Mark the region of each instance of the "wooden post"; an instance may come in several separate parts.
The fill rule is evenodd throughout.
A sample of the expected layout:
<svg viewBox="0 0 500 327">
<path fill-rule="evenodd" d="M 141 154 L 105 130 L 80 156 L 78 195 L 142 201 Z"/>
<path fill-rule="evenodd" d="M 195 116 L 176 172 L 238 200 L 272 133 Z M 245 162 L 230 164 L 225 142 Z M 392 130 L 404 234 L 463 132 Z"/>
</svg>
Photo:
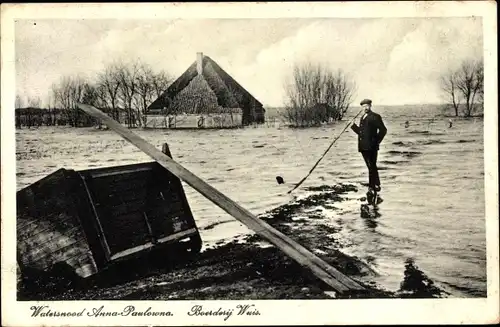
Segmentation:
<svg viewBox="0 0 500 327">
<path fill-rule="evenodd" d="M 219 191 L 157 149 L 152 145 L 92 106 L 78 103 L 78 107 L 88 114 L 97 118 L 101 118 L 110 128 L 155 160 L 162 166 L 173 174 L 184 181 L 218 206 L 253 230 L 258 234 L 280 249 L 288 256 L 311 271 L 319 278 L 338 292 L 343 293 L 351 291 L 360 291 L 365 289 L 350 278 L 344 275 L 305 248 L 260 219 L 255 216 L 235 202 Z"/>
<path fill-rule="evenodd" d="M 166 154 L 168 157 L 172 158 L 172 156 L 169 148 L 168 143 L 164 143 L 162 146 L 162 153 Z"/>
</svg>

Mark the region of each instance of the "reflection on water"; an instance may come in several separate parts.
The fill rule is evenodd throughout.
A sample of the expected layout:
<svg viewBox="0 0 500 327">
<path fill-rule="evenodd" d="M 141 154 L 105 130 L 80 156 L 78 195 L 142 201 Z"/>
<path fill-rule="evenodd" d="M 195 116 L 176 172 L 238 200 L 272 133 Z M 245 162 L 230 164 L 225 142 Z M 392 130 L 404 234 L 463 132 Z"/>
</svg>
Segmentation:
<svg viewBox="0 0 500 327">
<path fill-rule="evenodd" d="M 373 230 L 378 226 L 377 221 L 382 215 L 381 214 L 378 206 L 371 206 L 367 204 L 362 204 L 360 210 L 361 215 L 360 213 L 361 218 L 363 218 L 366 226 L 368 230 Z"/>
<path fill-rule="evenodd" d="M 423 272 L 417 267 L 413 258 L 407 258 L 405 261 L 404 279 L 402 280 L 399 292 L 402 297 L 423 298 L 428 298 L 439 297 L 445 292 L 435 286 L 433 280 L 431 279 Z"/>
<path fill-rule="evenodd" d="M 334 208 L 321 208 L 333 225 L 342 217 L 342 224 L 335 233 L 339 248 L 356 256 L 373 266 L 381 275 L 377 282 L 396 291 L 404 277 L 406 259 L 411 257 L 421 270 L 437 283 L 448 285 L 454 295 L 486 295 L 486 273 L 483 148 L 483 120 L 455 120 L 452 128 L 448 128 L 447 118 L 435 116 L 431 109 L 423 107 L 419 110 L 402 108 L 374 108 L 384 119 L 389 132 L 381 145 L 379 156 L 383 203 L 366 214 L 360 206 L 359 193 L 349 192 L 350 200 L 333 204 Z M 314 172 L 299 189 L 290 195 L 286 193 L 293 185 L 304 177 L 333 139 L 345 127 L 342 123 L 331 127 L 304 129 L 251 128 L 220 131 L 207 130 L 193 131 L 172 130 L 167 132 L 151 130 L 136 130 L 138 134 L 160 149 L 163 142 L 168 142 L 174 159 L 255 214 L 260 214 L 289 202 L 306 192 L 309 186 L 335 185 L 343 182 L 356 185 L 364 193 L 367 177 L 366 168 L 361 156 L 357 151 L 357 138 L 349 131 L 343 134 Z M 17 190 L 63 167 L 69 169 L 87 169 L 90 164 L 101 167 L 150 161 L 147 156 L 112 132 L 67 128 L 41 128 L 37 130 L 16 130 Z M 187 196 L 204 241 L 208 243 L 248 232 L 247 228 L 184 183 Z M 275 176 L 282 176 L 285 183 L 278 184 Z M 406 120 L 410 121 L 409 128 L 403 127 Z"/>
</svg>

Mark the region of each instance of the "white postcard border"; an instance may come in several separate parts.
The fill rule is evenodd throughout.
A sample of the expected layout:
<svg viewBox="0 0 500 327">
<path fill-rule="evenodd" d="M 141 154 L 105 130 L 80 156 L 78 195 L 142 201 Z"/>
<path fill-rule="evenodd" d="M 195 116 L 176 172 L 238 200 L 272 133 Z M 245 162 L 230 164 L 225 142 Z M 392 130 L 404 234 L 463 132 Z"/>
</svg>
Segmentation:
<svg viewBox="0 0 500 327">
<path fill-rule="evenodd" d="M 338 324 L 479 323 L 498 322 L 499 295 L 498 194 L 498 143 L 497 50 L 496 3 L 492 1 L 450 2 L 427 2 L 400 2 L 300 3 L 152 4 L 52 4 L 2 5 L 1 29 L 2 57 L 1 99 L 2 155 L 1 173 L 2 183 L 2 325 L 9 326 L 70 325 L 74 326 L 133 325 L 252 325 Z M 432 299 L 418 300 L 384 299 L 362 300 L 294 300 L 230 301 L 94 301 L 16 302 L 15 227 L 15 195 L 16 191 L 14 113 L 15 84 L 14 19 L 42 18 L 74 19 L 89 18 L 145 19 L 186 18 L 265 18 L 298 17 L 454 17 L 472 15 L 483 17 L 484 31 L 485 98 L 484 135 L 484 148 L 487 250 L 487 299 Z M 93 317 L 86 314 L 102 306 L 107 311 L 121 312 L 132 304 L 137 312 L 144 312 L 151 306 L 150 312 L 172 312 L 172 317 L 135 316 Z M 197 317 L 188 315 L 193 305 L 203 305 L 205 309 L 234 308 L 235 312 L 227 321 L 222 317 Z M 47 305 L 53 310 L 79 313 L 85 309 L 81 317 L 68 318 L 30 317 L 33 312 L 32 307 Z M 261 315 L 236 316 L 236 305 L 255 305 Z"/>
</svg>

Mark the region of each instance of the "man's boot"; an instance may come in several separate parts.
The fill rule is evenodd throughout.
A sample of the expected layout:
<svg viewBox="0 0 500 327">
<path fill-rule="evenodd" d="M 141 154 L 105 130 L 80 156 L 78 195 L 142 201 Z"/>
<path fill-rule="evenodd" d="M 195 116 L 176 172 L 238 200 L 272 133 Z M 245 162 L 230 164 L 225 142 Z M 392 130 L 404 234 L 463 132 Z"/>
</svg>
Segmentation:
<svg viewBox="0 0 500 327">
<path fill-rule="evenodd" d="M 376 193 L 373 188 L 370 187 L 368 190 L 368 192 L 366 194 L 368 204 L 374 204 L 374 201 L 376 197 Z"/>
</svg>

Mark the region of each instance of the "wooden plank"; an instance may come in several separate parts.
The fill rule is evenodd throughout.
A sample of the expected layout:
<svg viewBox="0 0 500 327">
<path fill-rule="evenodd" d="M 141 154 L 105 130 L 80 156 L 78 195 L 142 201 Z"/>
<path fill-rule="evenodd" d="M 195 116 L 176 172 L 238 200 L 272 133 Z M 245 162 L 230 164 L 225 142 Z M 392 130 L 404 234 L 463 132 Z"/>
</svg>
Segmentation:
<svg viewBox="0 0 500 327">
<path fill-rule="evenodd" d="M 69 208 L 67 196 L 71 192 L 68 188 L 72 181 L 67 179 L 66 170 L 61 169 L 57 171 L 21 190 L 17 194 L 17 208 L 19 213 L 25 214 L 34 217 L 38 220 L 60 220 L 56 213 L 64 212 Z"/>
<path fill-rule="evenodd" d="M 101 219 L 101 223 L 109 246 L 112 254 L 122 251 L 128 248 L 141 245 L 150 241 L 150 236 L 147 229 L 147 225 L 144 220 L 143 213 L 138 211 L 119 216 L 112 217 L 107 220 Z"/>
<path fill-rule="evenodd" d="M 165 176 L 168 176 L 168 183 L 163 183 L 168 185 L 168 186 L 177 191 L 173 192 L 170 192 L 171 198 L 169 206 L 173 206 L 171 201 L 175 201 L 180 207 L 177 211 L 177 216 L 181 218 L 182 224 L 181 229 L 184 229 L 193 227 L 198 232 L 196 224 L 183 187 L 181 180 L 170 172 L 157 163 L 156 164 L 160 171 L 165 172 Z M 173 158 L 171 152 L 167 143 L 162 144 L 162 153 L 166 154 L 169 158 Z M 158 229 L 163 230 L 163 227 Z"/>
<path fill-rule="evenodd" d="M 106 206 L 106 207 L 105 211 L 109 214 L 109 218 L 106 219 L 114 219 L 114 217 L 118 217 L 123 216 L 127 214 L 144 211 L 146 206 L 146 200 L 138 200 L 136 201 L 132 201 L 120 204 L 121 205 L 111 206 Z M 102 220 L 103 220 L 107 218 L 103 218 Z"/>
<path fill-rule="evenodd" d="M 155 245 L 151 242 L 147 242 L 147 243 L 130 248 L 128 248 L 125 250 L 115 253 L 111 258 L 111 260 L 117 260 L 117 259 L 125 257 L 135 253 L 140 252 L 151 248 Z"/>
<path fill-rule="evenodd" d="M 137 173 L 147 172 L 151 172 L 152 168 L 153 167 L 145 166 L 141 166 L 143 167 L 129 168 L 120 168 L 118 167 L 104 168 L 94 171 L 84 171 L 87 173 L 93 178 L 98 178 L 111 177 L 119 175 L 127 174 L 131 174 L 131 176 L 135 175 Z"/>
<path fill-rule="evenodd" d="M 140 176 L 140 178 L 132 178 L 129 180 L 125 179 L 126 174 L 125 176 L 119 176 L 124 179 L 117 181 L 109 180 L 106 178 L 99 178 L 91 180 L 92 189 L 100 191 L 103 193 L 114 193 L 127 192 L 136 190 L 145 189 L 149 183 L 148 176 Z"/>
<path fill-rule="evenodd" d="M 17 224 L 17 257 L 22 266 L 45 269 L 76 255 L 92 256 L 82 228 L 79 222 L 76 211 L 76 204 L 72 200 L 78 178 L 70 171 L 62 169 L 38 181 L 18 192 L 17 219 L 21 224 Z"/>
<path fill-rule="evenodd" d="M 147 208 L 147 213 L 156 216 L 164 215 L 169 216 L 174 214 L 175 215 L 180 215 L 184 213 L 184 208 L 181 202 L 179 201 L 176 201 L 172 202 L 162 202 L 153 204 Z"/>
<path fill-rule="evenodd" d="M 78 241 L 85 239 L 83 232 L 79 226 L 75 226 L 67 230 L 62 231 L 52 228 L 50 228 L 30 236 L 31 237 L 19 238 L 18 241 L 18 247 L 19 251 L 27 252 L 31 252 L 35 253 L 41 249 L 50 248 L 57 249 L 57 245 L 59 241 L 69 239 Z"/>
<path fill-rule="evenodd" d="M 51 233 L 51 231 L 57 231 L 57 226 L 50 221 L 39 221 L 27 226 L 25 229 L 18 230 L 18 241 L 23 241 L 36 236 L 41 233 Z M 75 224 L 74 227 L 69 227 L 68 231 L 69 230 L 78 229 L 79 231 L 81 227 Z M 66 216 L 66 218 L 60 222 L 68 221 L 74 217 L 69 216 Z"/>
<path fill-rule="evenodd" d="M 43 231 L 47 229 L 53 228 L 53 224 L 51 222 L 47 221 L 38 221 L 34 219 L 25 219 L 24 220 L 22 216 L 19 216 L 18 219 L 19 220 L 27 221 L 29 223 L 26 223 L 21 226 L 17 225 L 17 234 L 18 240 L 22 240 L 31 236 L 28 235 L 33 235 L 39 231 Z"/>
<path fill-rule="evenodd" d="M 163 189 L 157 193 L 155 198 L 160 201 L 157 202 L 159 203 L 168 204 L 177 203 L 182 206 L 183 204 L 183 199 L 179 196 L 176 193 L 173 187 L 172 189 Z"/>
<path fill-rule="evenodd" d="M 120 215 L 115 215 L 111 217 L 107 217 L 102 219 L 101 220 L 105 234 L 109 240 L 111 238 L 118 239 L 122 238 L 129 234 L 140 234 L 147 229 L 146 224 L 143 218 L 143 212 L 138 210 L 134 210 Z"/>
<path fill-rule="evenodd" d="M 35 262 L 43 258 L 54 258 L 58 257 L 60 252 L 66 251 L 69 248 L 77 247 L 83 241 L 78 239 L 64 238 L 60 238 L 55 241 L 51 243 L 45 243 L 45 246 L 38 246 L 35 250 L 27 252 L 23 254 L 23 258 L 29 258 L 29 260 Z"/>
<path fill-rule="evenodd" d="M 160 214 L 153 212 L 147 212 L 147 217 L 152 229 L 153 235 L 157 238 L 161 238 L 169 235 L 174 232 L 174 224 L 176 225 L 180 223 L 180 228 L 184 229 L 196 227 L 193 219 L 191 219 L 189 215 L 183 212 L 172 213 L 166 214 Z"/>
<path fill-rule="evenodd" d="M 320 279 L 340 293 L 346 292 L 352 290 L 362 290 L 363 287 L 328 264 L 305 248 L 255 216 L 235 202 L 157 149 L 152 145 L 106 115 L 99 110 L 92 106 L 78 103 L 78 107 L 90 115 L 96 118 L 101 119 L 103 123 L 155 160 L 166 169 L 184 181 L 195 189 L 208 199 L 240 221 L 277 247 L 287 255 L 303 266 L 308 268 Z"/>
<path fill-rule="evenodd" d="M 81 262 L 85 258 L 89 263 L 91 259 L 90 249 L 80 243 L 75 243 L 67 247 L 63 248 L 62 247 L 59 251 L 51 253 L 48 257 L 44 258 L 40 258 L 39 263 L 50 261 L 50 266 L 54 264 L 60 262 L 65 262 L 73 266 L 77 262 Z M 44 268 L 48 268 L 49 266 L 46 262 L 45 264 Z"/>
<path fill-rule="evenodd" d="M 64 244 L 59 244 L 63 246 L 61 246 L 54 250 L 54 249 L 43 248 L 35 254 L 33 253 L 28 253 L 21 255 L 21 263 L 34 268 L 43 269 L 50 267 L 58 262 L 65 261 L 76 256 L 80 255 L 84 255 L 88 254 L 90 250 L 87 245 L 84 241 L 77 241 L 71 240 L 74 242 L 69 241 Z"/>
<path fill-rule="evenodd" d="M 18 209 L 17 212 L 18 218 L 17 216 L 16 223 L 16 229 L 19 230 L 23 229 L 29 225 L 37 222 L 38 221 L 34 218 L 27 215 L 23 212 L 23 210 Z"/>
<path fill-rule="evenodd" d="M 54 224 L 49 221 L 40 221 L 32 220 L 34 221 L 30 221 L 30 223 L 26 224 L 22 227 L 17 226 L 17 238 L 18 242 L 23 241 L 33 236 L 34 235 L 47 230 L 50 229 L 54 229 Z"/>
<path fill-rule="evenodd" d="M 164 243 L 173 241 L 178 240 L 191 235 L 195 235 L 197 233 L 197 229 L 196 228 L 192 228 L 168 236 L 158 239 L 158 243 Z"/>
<path fill-rule="evenodd" d="M 141 199 L 133 199 L 121 200 L 117 196 L 115 200 L 113 197 L 112 201 L 107 201 L 96 199 L 96 202 L 98 202 L 98 208 L 101 213 L 105 211 L 115 215 L 123 214 L 128 212 L 135 211 L 141 211 L 147 205 L 147 200 L 143 198 Z"/>
<path fill-rule="evenodd" d="M 89 189 L 85 178 L 83 175 L 79 174 L 81 178 L 82 185 L 85 189 L 85 193 L 90 201 L 93 215 L 94 214 L 96 226 L 97 228 L 97 234 L 103 250 L 106 261 L 109 261 L 111 255 L 110 254 L 110 249 L 105 236 L 103 230 L 97 210 L 91 193 Z"/>
<path fill-rule="evenodd" d="M 149 235 L 150 235 L 153 243 L 156 243 L 156 239 L 155 239 L 151 224 L 150 223 L 148 218 L 145 212 L 143 212 L 144 221 L 145 221 Z"/>
<path fill-rule="evenodd" d="M 76 216 L 82 227 L 89 247 L 92 251 L 92 260 L 99 269 L 104 268 L 107 262 L 106 255 L 105 256 L 106 250 L 102 241 L 97 219 L 94 214 L 92 204 L 84 184 L 84 180 L 78 172 L 71 170 L 70 174 L 74 176 L 76 181 L 73 193 L 71 197 L 73 206 L 72 206 Z"/>
<path fill-rule="evenodd" d="M 18 217 L 17 219 L 25 223 L 21 225 L 16 225 L 17 232 L 22 234 L 27 233 L 33 232 L 33 230 L 42 228 L 41 224 L 45 225 L 49 225 L 55 229 L 66 229 L 78 225 L 78 223 L 73 215 L 66 210 L 66 208 L 61 208 L 54 205 L 51 211 L 46 210 L 45 212 L 33 212 L 31 213 L 26 210 L 18 212 Z"/>
<path fill-rule="evenodd" d="M 149 193 L 147 188 L 143 188 L 139 189 L 122 191 L 118 189 L 114 190 L 109 190 L 102 188 L 92 190 L 94 194 L 99 201 L 106 201 L 106 204 L 115 205 L 124 203 L 136 200 L 143 200 L 148 198 Z"/>
<path fill-rule="evenodd" d="M 117 253 L 112 256 L 112 260 L 114 260 L 128 256 L 132 254 L 152 248 L 154 244 L 150 242 L 142 245 L 127 249 L 123 251 Z M 196 229 L 192 228 L 187 230 L 183 231 L 158 239 L 158 243 L 166 243 L 182 239 L 191 235 L 196 234 Z"/>
<path fill-rule="evenodd" d="M 48 245 L 52 246 L 52 244 L 46 244 L 56 242 L 61 238 L 68 238 L 78 240 L 84 239 L 84 237 L 80 227 L 76 226 L 62 234 L 59 231 L 51 229 L 45 231 L 37 234 L 32 237 L 31 236 L 29 241 L 27 240 L 19 242 L 20 248 L 23 243 L 28 243 L 28 242 L 32 243 L 32 246 L 41 247 Z"/>
<path fill-rule="evenodd" d="M 89 179 L 91 179 L 95 182 L 100 182 L 105 185 L 124 184 L 129 184 L 135 182 L 139 183 L 141 182 L 145 182 L 145 178 L 152 176 L 152 168 L 147 169 L 149 170 L 144 171 L 140 171 L 136 173 L 125 172 L 121 174 L 117 173 L 113 175 L 90 176 Z"/>
</svg>

